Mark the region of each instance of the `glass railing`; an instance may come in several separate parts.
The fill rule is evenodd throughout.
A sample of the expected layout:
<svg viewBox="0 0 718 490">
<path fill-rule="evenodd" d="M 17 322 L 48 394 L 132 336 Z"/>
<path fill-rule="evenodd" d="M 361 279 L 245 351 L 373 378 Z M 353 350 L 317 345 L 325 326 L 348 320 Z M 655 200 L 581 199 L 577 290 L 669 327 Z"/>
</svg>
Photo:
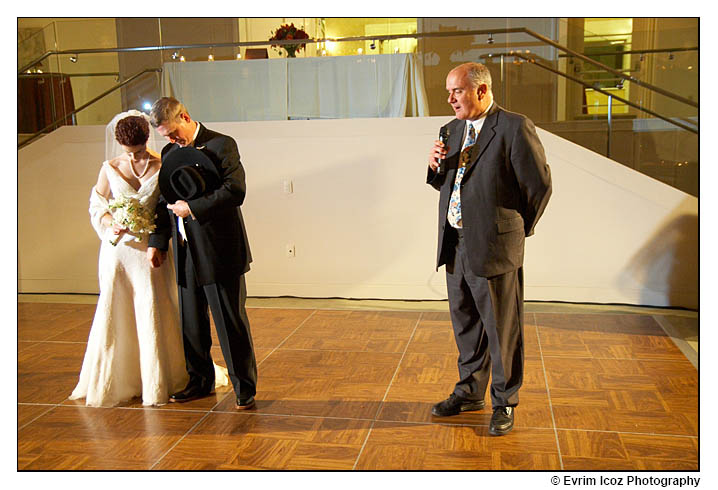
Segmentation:
<svg viewBox="0 0 718 490">
<path fill-rule="evenodd" d="M 502 74 L 500 86 L 494 86 L 494 93 L 501 93 L 502 105 L 509 108 L 522 107 L 518 111 L 529 115 L 538 126 L 571 141 L 695 196 L 698 192 L 698 122 L 696 117 L 669 116 L 652 110 L 641 100 L 635 100 L 618 87 L 599 86 L 593 81 L 565 73 L 552 66 L 557 64 L 522 53 L 504 54 L 499 53 L 485 57 L 485 63 Z M 568 98 L 556 100 L 557 107 L 548 107 L 537 102 L 547 94 L 558 89 L 568 94 L 576 94 L 572 106 Z M 598 97 L 603 99 L 601 105 L 591 101 Z M 533 87 L 527 86 L 526 80 L 532 80 Z M 624 87 L 631 88 L 630 82 L 623 82 Z M 656 98 L 666 96 L 654 94 Z M 558 112 L 559 117 L 551 117 Z"/>
<path fill-rule="evenodd" d="M 661 18 L 620 19 L 625 23 L 625 29 L 617 29 L 610 35 L 600 29 L 609 19 L 586 20 L 584 26 L 593 26 L 582 33 L 584 53 L 621 71 L 626 78 L 587 65 L 569 56 L 565 57 L 566 73 L 571 73 L 592 86 L 572 89 L 583 93 L 584 105 L 575 107 L 568 117 L 578 123 L 570 132 L 555 128 L 554 132 L 610 157 L 630 167 L 693 195 L 698 196 L 698 99 L 698 20 Z M 601 140 L 589 132 L 583 132 L 585 125 L 604 125 L 607 135 Z M 631 103 L 616 102 L 618 97 Z M 653 91 L 642 84 L 657 88 Z M 578 84 L 566 82 L 569 87 Z"/>
<path fill-rule="evenodd" d="M 288 70 L 300 70 L 315 57 L 347 60 L 347 56 L 330 56 L 345 51 L 360 59 L 395 54 L 409 54 L 413 59 L 424 90 L 427 116 L 454 114 L 446 101 L 445 79 L 448 71 L 463 61 L 483 61 L 492 73 L 494 99 L 506 109 L 525 114 L 541 127 L 695 196 L 698 191 L 698 48 L 696 36 L 686 35 L 685 29 L 655 31 L 656 24 L 669 22 L 665 19 L 653 19 L 652 30 L 642 31 L 637 24 L 649 22 L 645 19 L 634 19 L 629 37 L 622 31 L 613 35 L 591 32 L 575 19 L 487 19 L 487 28 L 476 29 L 477 19 L 416 19 L 418 32 L 341 38 L 322 37 L 321 22 L 315 22 L 315 36 L 294 60 L 287 61 Z M 158 19 L 144 19 L 157 42 L 141 45 L 121 37 L 122 26 L 111 18 L 97 21 L 59 21 L 19 43 L 18 69 L 24 68 L 18 79 L 18 107 L 26 107 L 30 100 L 39 103 L 38 89 L 52 108 L 42 122 L 62 124 L 106 124 L 115 113 L 134 108 L 141 110 L 166 92 L 169 69 L 184 61 L 204 72 L 211 66 L 210 56 L 225 67 L 246 67 L 248 63 L 282 63 L 267 40 L 188 43 L 176 42 Z M 91 48 L 63 40 L 63 34 L 79 29 L 94 30 L 99 40 Z M 19 124 L 19 131 L 30 135 L 43 129 L 37 120 L 33 126 Z M 286 86 L 277 88 L 290 106 L 292 94 L 300 92 Z M 268 55 L 264 61 L 251 59 L 259 53 Z M 172 69 L 173 76 L 182 76 L 183 70 Z M 409 19 L 401 28 L 411 31 Z M 221 98 L 223 91 L 216 91 L 211 97 Z M 274 41 L 280 47 L 292 41 Z M 327 43 L 334 43 L 333 50 L 326 51 Z M 203 85 L 198 91 L 212 89 Z"/>
</svg>

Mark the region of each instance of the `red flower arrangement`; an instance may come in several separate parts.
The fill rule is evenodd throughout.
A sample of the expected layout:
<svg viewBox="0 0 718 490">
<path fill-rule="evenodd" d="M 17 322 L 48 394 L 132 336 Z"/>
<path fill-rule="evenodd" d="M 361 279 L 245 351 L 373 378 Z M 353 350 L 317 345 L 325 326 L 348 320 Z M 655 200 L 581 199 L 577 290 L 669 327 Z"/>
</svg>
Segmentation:
<svg viewBox="0 0 718 490">
<path fill-rule="evenodd" d="M 283 24 L 277 30 L 272 32 L 273 36 L 269 39 L 270 41 L 279 40 L 291 40 L 295 39 L 300 40 L 309 38 L 308 34 L 301 28 L 296 28 L 293 23 L 291 25 Z M 287 57 L 295 57 L 295 53 L 305 47 L 306 43 L 299 43 L 297 44 L 271 45 L 272 47 L 278 50 L 283 48 L 287 53 Z"/>
</svg>

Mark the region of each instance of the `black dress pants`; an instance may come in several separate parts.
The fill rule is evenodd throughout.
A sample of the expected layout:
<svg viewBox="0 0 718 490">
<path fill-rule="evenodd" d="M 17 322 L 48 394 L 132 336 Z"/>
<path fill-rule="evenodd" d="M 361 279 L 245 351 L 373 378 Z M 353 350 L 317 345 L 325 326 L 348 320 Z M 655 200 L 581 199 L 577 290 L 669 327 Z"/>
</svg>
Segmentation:
<svg viewBox="0 0 718 490">
<path fill-rule="evenodd" d="M 208 307 L 212 314 L 231 383 L 237 396 L 243 399 L 256 395 L 257 369 L 249 322 L 245 308 L 246 290 L 244 275 L 200 287 L 197 281 L 191 254 L 186 249 L 184 264 L 178 264 L 184 271 L 186 286 L 178 286 L 179 300 L 186 364 L 191 384 L 198 384 L 204 387 L 213 387 L 215 380 L 214 367 L 210 351 L 212 343 Z"/>
<path fill-rule="evenodd" d="M 449 256 L 446 267 L 447 287 L 452 323 L 459 353 L 458 362 L 459 380 L 455 386 L 454 392 L 457 396 L 473 400 L 483 400 L 491 376 L 491 406 L 516 406 L 518 402 L 518 391 L 522 383 L 524 359 L 523 346 L 523 273 L 522 268 L 497 276 L 486 278 L 475 275 L 470 269 L 461 232 L 452 228 L 449 232 L 453 234 L 454 248 L 453 260 Z"/>
</svg>

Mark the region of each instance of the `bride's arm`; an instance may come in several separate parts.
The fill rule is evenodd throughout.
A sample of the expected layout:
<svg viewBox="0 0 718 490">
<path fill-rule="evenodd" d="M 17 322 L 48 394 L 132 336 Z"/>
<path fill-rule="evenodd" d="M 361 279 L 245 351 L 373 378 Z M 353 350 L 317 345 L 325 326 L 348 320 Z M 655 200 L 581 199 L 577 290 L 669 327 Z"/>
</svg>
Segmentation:
<svg viewBox="0 0 718 490">
<path fill-rule="evenodd" d="M 98 180 L 93 190 L 98 196 L 102 197 L 105 203 L 109 202 L 111 195 L 111 189 L 104 165 L 100 171 L 98 176 Z M 105 212 L 99 215 L 99 223 L 105 227 L 110 227 L 112 224 L 112 218 L 108 207 L 104 205 L 104 210 Z M 103 209 L 97 209 L 98 214 Z M 101 204 L 104 204 L 101 199 Z M 92 216 L 92 209 L 91 214 Z"/>
<path fill-rule="evenodd" d="M 109 201 L 112 195 L 108 178 L 104 166 L 103 166 L 99 173 L 98 180 L 96 184 L 91 191 L 89 211 L 92 225 L 99 237 L 103 239 L 106 228 L 112 227 L 115 235 L 119 234 L 125 229 L 112 221 L 112 216 L 109 209 Z"/>
</svg>

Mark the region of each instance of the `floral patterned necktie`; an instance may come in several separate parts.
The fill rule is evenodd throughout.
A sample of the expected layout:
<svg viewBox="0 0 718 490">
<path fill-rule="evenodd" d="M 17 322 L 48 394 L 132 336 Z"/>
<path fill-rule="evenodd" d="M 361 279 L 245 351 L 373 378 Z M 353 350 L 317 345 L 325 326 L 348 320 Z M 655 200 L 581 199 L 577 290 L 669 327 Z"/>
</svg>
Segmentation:
<svg viewBox="0 0 718 490">
<path fill-rule="evenodd" d="M 460 185 L 465 172 L 466 166 L 469 161 L 473 146 L 476 142 L 476 132 L 472 123 L 468 121 L 469 130 L 462 149 L 459 160 L 459 164 L 449 204 L 447 219 L 452 227 L 457 228 L 462 228 L 460 192 Z"/>
</svg>

